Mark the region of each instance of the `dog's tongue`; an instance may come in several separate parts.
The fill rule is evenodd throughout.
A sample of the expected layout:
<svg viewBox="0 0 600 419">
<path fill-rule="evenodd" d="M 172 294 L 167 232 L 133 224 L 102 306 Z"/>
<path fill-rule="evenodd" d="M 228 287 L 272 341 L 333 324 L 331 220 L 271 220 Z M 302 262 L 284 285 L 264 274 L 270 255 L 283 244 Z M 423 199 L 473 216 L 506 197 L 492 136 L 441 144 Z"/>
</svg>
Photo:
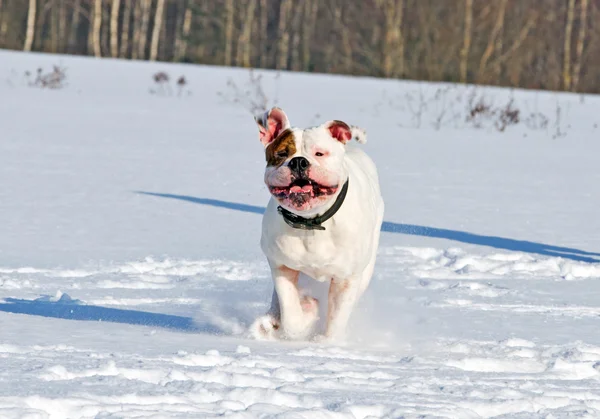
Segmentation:
<svg viewBox="0 0 600 419">
<path fill-rule="evenodd" d="M 291 193 L 311 193 L 313 188 L 312 189 L 312 185 L 308 184 L 310 185 L 298 186 L 296 185 L 291 187 L 290 190 Z"/>
</svg>

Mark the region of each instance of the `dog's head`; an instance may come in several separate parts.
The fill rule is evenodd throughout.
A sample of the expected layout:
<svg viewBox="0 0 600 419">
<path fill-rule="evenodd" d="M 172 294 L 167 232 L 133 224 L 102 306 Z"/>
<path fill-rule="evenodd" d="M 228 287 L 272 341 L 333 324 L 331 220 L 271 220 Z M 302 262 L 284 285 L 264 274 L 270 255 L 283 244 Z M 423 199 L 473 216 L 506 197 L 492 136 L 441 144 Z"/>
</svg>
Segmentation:
<svg viewBox="0 0 600 419">
<path fill-rule="evenodd" d="M 347 170 L 344 164 L 345 144 L 354 137 L 360 142 L 366 142 L 365 132 L 356 127 L 351 127 L 342 121 L 332 120 L 316 127 L 301 129 L 292 127 L 284 111 L 276 107 L 255 118 L 259 128 L 259 138 L 265 149 L 266 161 L 265 182 L 270 192 L 284 208 L 297 213 L 311 213 L 317 211 L 334 197 L 348 177 Z"/>
</svg>

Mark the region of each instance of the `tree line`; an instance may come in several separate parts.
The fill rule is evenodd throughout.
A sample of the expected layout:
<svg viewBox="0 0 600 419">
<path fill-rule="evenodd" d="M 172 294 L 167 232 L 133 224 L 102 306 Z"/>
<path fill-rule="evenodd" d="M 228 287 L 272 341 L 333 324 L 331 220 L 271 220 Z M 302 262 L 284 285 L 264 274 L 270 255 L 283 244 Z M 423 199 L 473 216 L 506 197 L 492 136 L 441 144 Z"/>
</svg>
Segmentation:
<svg viewBox="0 0 600 419">
<path fill-rule="evenodd" d="M 121 58 L 195 63 L 437 81 L 446 81 L 581 92 L 600 93 L 600 0 L 0 0 L 0 48 Z"/>
</svg>

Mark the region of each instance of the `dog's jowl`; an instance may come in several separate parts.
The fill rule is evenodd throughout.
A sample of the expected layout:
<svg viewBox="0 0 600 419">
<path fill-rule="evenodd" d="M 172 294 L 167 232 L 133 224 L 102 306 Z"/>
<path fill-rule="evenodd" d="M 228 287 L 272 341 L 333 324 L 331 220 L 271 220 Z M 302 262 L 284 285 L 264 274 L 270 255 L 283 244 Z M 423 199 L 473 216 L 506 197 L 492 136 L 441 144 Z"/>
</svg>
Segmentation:
<svg viewBox="0 0 600 419">
<path fill-rule="evenodd" d="M 252 328 L 254 336 L 268 338 L 305 339 L 314 336 L 320 304 L 315 298 L 304 295 L 298 287 L 298 276 L 302 273 L 318 281 L 326 281 L 329 285 L 326 325 L 324 339 L 335 339 L 343 337 L 354 306 L 369 284 L 373 273 L 384 209 L 376 168 L 372 160 L 361 150 L 349 142 L 354 138 L 361 143 L 367 142 L 364 130 L 334 119 L 318 126 L 304 129 L 292 127 L 284 110 L 274 108 L 257 118 L 259 138 L 265 149 L 266 167 L 264 180 L 272 196 L 263 217 L 261 245 L 270 265 L 274 286 L 271 307 L 267 314 L 257 319 Z"/>
</svg>

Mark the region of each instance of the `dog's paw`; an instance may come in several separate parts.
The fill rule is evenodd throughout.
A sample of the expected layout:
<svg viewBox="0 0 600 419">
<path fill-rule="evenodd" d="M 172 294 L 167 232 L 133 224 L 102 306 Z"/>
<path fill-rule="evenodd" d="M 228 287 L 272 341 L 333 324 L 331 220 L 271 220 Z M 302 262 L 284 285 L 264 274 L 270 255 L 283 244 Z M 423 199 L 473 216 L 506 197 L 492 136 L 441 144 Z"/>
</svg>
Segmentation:
<svg viewBox="0 0 600 419">
<path fill-rule="evenodd" d="M 267 314 L 256 319 L 250 327 L 249 332 L 250 336 L 258 340 L 276 340 L 280 338 L 281 332 L 281 326 L 280 321 L 271 315 Z"/>
</svg>

